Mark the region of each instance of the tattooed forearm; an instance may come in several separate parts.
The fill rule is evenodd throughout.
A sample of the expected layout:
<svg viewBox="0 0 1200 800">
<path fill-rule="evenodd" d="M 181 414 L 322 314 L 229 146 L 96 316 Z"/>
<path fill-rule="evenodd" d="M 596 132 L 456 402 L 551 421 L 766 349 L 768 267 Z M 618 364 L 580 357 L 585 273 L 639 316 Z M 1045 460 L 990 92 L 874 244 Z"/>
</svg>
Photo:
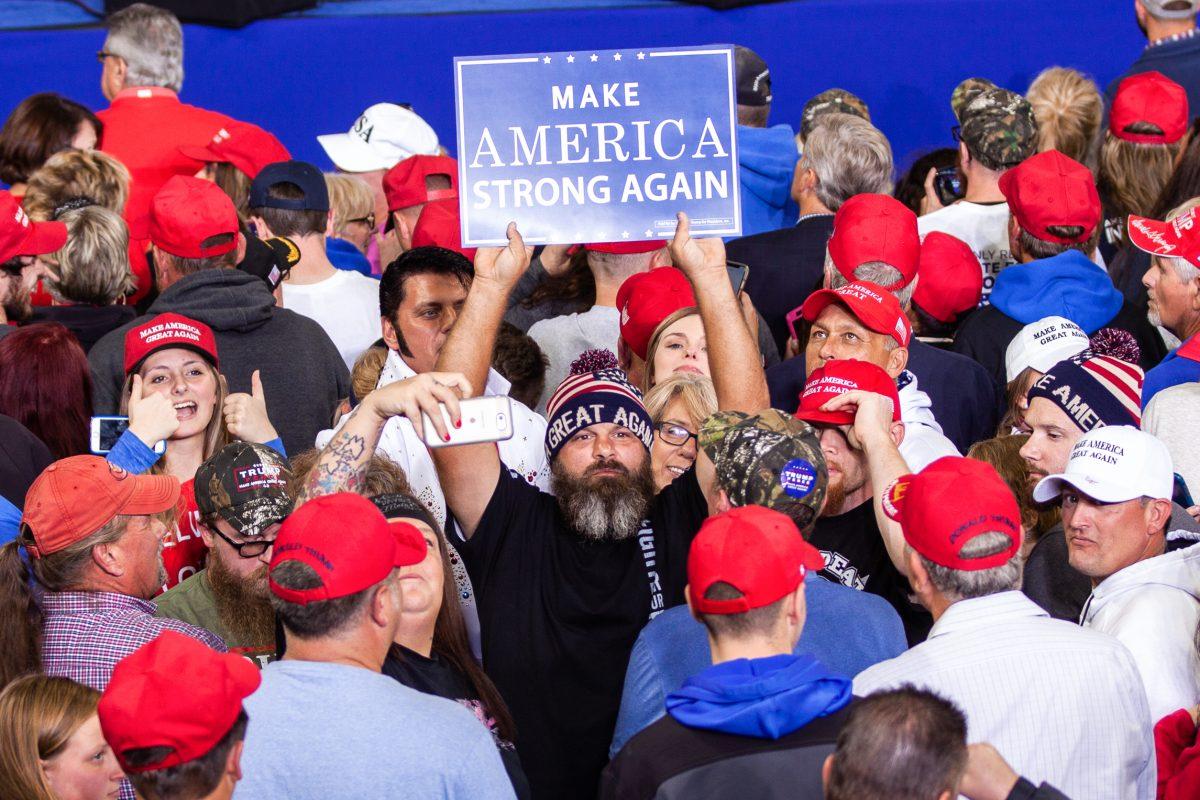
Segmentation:
<svg viewBox="0 0 1200 800">
<path fill-rule="evenodd" d="M 360 407 L 320 453 L 318 460 L 306 479 L 297 498 L 297 505 L 319 496 L 345 491 L 357 492 L 362 484 L 378 439 L 378 430 L 369 442 L 363 430 L 364 420 L 359 418 Z"/>
</svg>

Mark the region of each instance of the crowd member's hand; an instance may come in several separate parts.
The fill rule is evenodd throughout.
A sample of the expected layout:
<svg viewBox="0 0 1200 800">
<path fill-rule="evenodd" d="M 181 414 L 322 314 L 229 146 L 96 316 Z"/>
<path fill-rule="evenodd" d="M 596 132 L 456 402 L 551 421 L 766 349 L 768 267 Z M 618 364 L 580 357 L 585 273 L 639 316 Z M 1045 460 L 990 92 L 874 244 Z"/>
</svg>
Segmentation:
<svg viewBox="0 0 1200 800">
<path fill-rule="evenodd" d="M 967 767 L 959 792 L 972 800 L 1005 800 L 1019 779 L 1019 775 L 1011 768 L 996 749 L 990 743 L 968 745 L 968 760 Z"/>
<path fill-rule="evenodd" d="M 783 357 L 785 360 L 802 354 L 802 349 L 797 339 L 793 337 L 789 336 L 785 346 L 785 351 Z"/>
<path fill-rule="evenodd" d="M 474 262 L 475 282 L 485 281 L 507 288 L 513 287 L 529 265 L 532 257 L 533 247 L 526 247 L 515 222 L 510 222 L 506 230 L 508 245 L 503 248 L 495 247 L 481 248 L 477 250 Z"/>
<path fill-rule="evenodd" d="M 943 203 L 937 193 L 935 186 L 935 181 L 938 169 L 932 166 L 924 182 L 924 195 L 921 201 L 919 215 L 924 215 L 939 210 L 944 207 Z"/>
<path fill-rule="evenodd" d="M 266 443 L 279 438 L 278 434 L 270 422 L 265 403 L 265 395 L 262 385 L 259 370 L 254 370 L 251 380 L 252 384 L 251 393 L 234 393 L 227 396 L 222 409 L 227 429 L 232 436 L 242 441 L 258 443 Z"/>
<path fill-rule="evenodd" d="M 172 401 L 165 393 L 152 391 L 144 394 L 142 376 L 134 374 L 130 395 L 127 405 L 127 412 L 130 423 L 128 430 L 148 447 L 153 448 L 160 441 L 167 439 L 175 433 L 179 426 L 177 414 Z"/>
<path fill-rule="evenodd" d="M 717 237 L 692 238 L 690 232 L 690 221 L 685 213 L 679 212 L 677 216 L 677 224 L 674 236 L 669 246 L 673 265 L 681 270 L 694 285 L 699 276 L 709 272 L 719 271 L 725 274 L 726 254 L 723 240 Z"/>
<path fill-rule="evenodd" d="M 382 420 L 401 415 L 407 417 L 419 431 L 423 429 L 422 413 L 428 415 L 438 436 L 447 441 L 449 436 L 439 405 L 444 404 L 455 428 L 461 423 L 459 400 L 472 397 L 472 388 L 467 378 L 460 373 L 444 372 L 429 372 L 387 385 L 371 392 L 363 401 L 363 405 Z"/>
<path fill-rule="evenodd" d="M 1200 522 L 1200 505 L 1192 505 L 1186 509 L 1189 514 L 1192 518 L 1198 522 Z"/>
<path fill-rule="evenodd" d="M 1200 705 L 1194 706 L 1188 709 L 1190 715 L 1194 725 L 1200 726 Z"/>
<path fill-rule="evenodd" d="M 390 231 L 375 234 L 378 248 L 381 268 L 385 268 L 405 251 L 404 244 L 401 240 L 401 228 L 397 226 Z M 411 238 L 407 244 L 411 247 Z"/>
<path fill-rule="evenodd" d="M 853 406 L 855 415 L 853 424 L 848 433 L 848 440 L 852 446 L 865 452 L 885 441 L 891 442 L 890 429 L 893 418 L 894 408 L 891 399 L 881 394 L 859 390 L 853 390 L 844 393 L 828 401 L 821 407 L 822 411 L 840 411 Z"/>
<path fill-rule="evenodd" d="M 569 251 L 572 245 L 558 244 L 560 245 L 548 245 L 544 247 L 540 256 L 540 263 L 549 277 L 558 277 L 565 274 L 569 268 L 571 260 Z"/>
</svg>

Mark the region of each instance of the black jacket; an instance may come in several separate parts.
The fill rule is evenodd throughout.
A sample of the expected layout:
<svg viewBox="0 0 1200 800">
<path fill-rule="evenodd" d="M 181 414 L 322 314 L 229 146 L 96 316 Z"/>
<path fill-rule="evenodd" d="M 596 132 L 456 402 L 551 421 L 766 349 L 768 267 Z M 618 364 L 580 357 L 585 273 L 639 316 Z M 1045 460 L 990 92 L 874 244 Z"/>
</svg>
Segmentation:
<svg viewBox="0 0 1200 800">
<path fill-rule="evenodd" d="M 101 306 L 74 305 L 70 306 L 43 306 L 34 308 L 32 322 L 55 322 L 63 325 L 75 335 L 86 353 L 106 334 L 131 322 L 138 314 L 132 306 L 122 305 Z"/>
<path fill-rule="evenodd" d="M 786 322 L 787 314 L 802 303 L 822 283 L 826 246 L 833 229 L 833 214 L 809 215 L 791 227 L 732 240 L 726 244 L 727 257 L 731 260 L 747 264 L 749 268 L 745 288 L 769 328 L 779 353 L 783 354 L 790 334 Z"/>
<path fill-rule="evenodd" d="M 603 772 L 599 796 L 601 800 L 704 800 L 708 798 L 752 798 L 759 800 L 821 800 L 824 796 L 821 771 L 825 758 L 833 752 L 837 737 L 854 702 L 833 713 L 816 719 L 780 739 L 765 739 L 686 727 L 667 714 L 632 738 Z"/>
<path fill-rule="evenodd" d="M 148 314 L 104 336 L 88 353 L 94 382 L 95 414 L 117 414 L 123 382 L 124 335 L 128 329 L 164 312 L 178 313 L 209 325 L 215 332 L 221 373 L 227 378 L 230 392 L 249 392 L 252 371 L 260 369 L 269 417 L 292 456 L 313 447 L 317 433 L 332 424 L 332 415 L 340 400 L 349 396 L 349 374 L 337 349 L 317 322 L 274 304 L 274 297 L 261 279 L 236 269 L 209 269 L 187 275 L 164 291 L 149 308 Z"/>
</svg>

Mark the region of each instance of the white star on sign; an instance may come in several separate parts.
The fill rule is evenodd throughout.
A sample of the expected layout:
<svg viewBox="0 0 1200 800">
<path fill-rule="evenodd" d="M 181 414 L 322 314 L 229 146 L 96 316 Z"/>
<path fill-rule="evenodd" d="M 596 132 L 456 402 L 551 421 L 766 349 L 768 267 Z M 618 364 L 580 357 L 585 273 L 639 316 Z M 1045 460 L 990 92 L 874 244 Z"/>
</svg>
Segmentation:
<svg viewBox="0 0 1200 800">
<path fill-rule="evenodd" d="M 614 53 L 613 57 L 614 61 L 620 61 L 622 57 L 620 53 L 618 52 L 619 53 Z"/>
<path fill-rule="evenodd" d="M 645 54 L 644 52 L 641 52 L 637 53 L 637 59 L 640 60 L 644 60 L 645 58 Z"/>
<path fill-rule="evenodd" d="M 630 237 L 630 233 L 627 231 L 623 231 L 621 235 L 623 239 L 627 239 Z"/>
<path fill-rule="evenodd" d="M 548 64 L 551 62 L 551 57 L 546 55 L 543 59 L 543 63 Z"/>
<path fill-rule="evenodd" d="M 651 238 L 653 234 L 652 230 L 648 229 L 646 230 L 645 230 L 644 234 L 646 238 Z"/>
<path fill-rule="evenodd" d="M 590 62 L 594 62 L 598 61 L 598 55 L 597 55 L 593 53 L 593 54 L 590 55 Z"/>
<path fill-rule="evenodd" d="M 566 59 L 567 63 L 574 63 L 575 58 L 574 55 L 568 55 Z"/>
</svg>

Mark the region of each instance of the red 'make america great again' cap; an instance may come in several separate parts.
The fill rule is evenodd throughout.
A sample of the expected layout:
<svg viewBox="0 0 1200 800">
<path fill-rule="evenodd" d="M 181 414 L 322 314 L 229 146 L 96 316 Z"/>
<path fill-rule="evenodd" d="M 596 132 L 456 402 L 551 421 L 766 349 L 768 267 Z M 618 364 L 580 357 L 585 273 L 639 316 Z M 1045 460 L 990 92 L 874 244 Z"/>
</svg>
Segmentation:
<svg viewBox="0 0 1200 800">
<path fill-rule="evenodd" d="M 901 279 L 884 289 L 895 292 L 911 283 L 918 271 L 921 246 L 916 215 L 901 203 L 890 196 L 866 193 L 853 196 L 839 208 L 834 219 L 834 227 L 828 246 L 829 256 L 835 267 L 848 281 L 855 281 L 854 269 L 865 263 L 879 261 L 887 264 L 900 271 Z"/>
<path fill-rule="evenodd" d="M 237 214 L 232 202 L 226 194 L 212 182 L 192 177 L 177 175 L 168 180 L 153 198 L 149 214 L 131 224 L 131 237 L 138 239 L 150 239 L 157 247 L 176 257 L 197 259 L 214 257 L 231 251 L 236 247 L 239 228 Z M 226 234 L 231 235 L 228 240 L 206 246 L 205 241 Z"/>
<path fill-rule="evenodd" d="M 63 222 L 34 222 L 30 220 L 15 197 L 7 191 L 0 191 L 0 262 L 6 262 L 18 256 L 34 256 L 55 252 L 63 247 L 67 238 L 67 228 Z"/>
<path fill-rule="evenodd" d="M 247 122 L 230 121 L 216 133 L 207 145 L 181 145 L 178 149 L 184 155 L 195 160 L 205 162 L 230 163 L 252 179 L 268 164 L 291 160 L 291 155 L 284 145 L 272 134 L 258 126 Z"/>
<path fill-rule="evenodd" d="M 1064 244 L 1086 242 L 1101 220 L 1101 204 L 1093 175 L 1085 166 L 1054 149 L 1033 156 L 1003 174 L 999 180 L 999 187 L 1020 227 L 1039 240 Z M 1082 231 L 1076 236 L 1061 236 L 1050 231 L 1049 227 L 1079 227 Z"/>
<path fill-rule="evenodd" d="M 919 473 L 901 476 L 885 490 L 882 500 L 883 508 L 888 517 L 900 523 L 905 539 L 911 547 L 928 560 L 953 570 L 974 571 L 995 568 L 1007 563 L 1020 548 L 1022 536 L 1019 507 L 1013 493 L 991 465 L 979 460 L 947 455 L 935 461 Z M 963 557 L 962 550 L 976 537 L 989 531 L 1008 535 L 1009 545 L 998 552 L 980 557 Z"/>
<path fill-rule="evenodd" d="M 164 313 L 127 331 L 125 338 L 124 369 L 126 376 L 134 371 L 152 353 L 169 348 L 184 348 L 196 351 L 206 358 L 215 367 L 219 367 L 217 347 L 214 332 L 205 324 L 175 313 Z"/>
<path fill-rule="evenodd" d="M 319 497 L 306 503 L 283 522 L 275 541 L 269 569 L 269 585 L 272 592 L 284 601 L 301 605 L 348 596 L 372 587 L 385 579 L 394 568 L 413 565 L 424 559 L 427 547 L 424 538 L 414 526 L 400 522 L 389 523 L 375 505 L 359 495 L 345 492 Z M 307 589 L 288 588 L 275 583 L 274 574 L 279 565 L 290 561 L 300 562 L 311 568 L 321 580 L 321 586 Z"/>
<path fill-rule="evenodd" d="M 835 289 L 822 289 L 811 294 L 801 308 L 802 315 L 808 322 L 815 322 L 823 311 L 832 304 L 839 303 L 846 306 L 856 319 L 870 330 L 893 338 L 903 348 L 909 344 L 912 334 L 911 325 L 903 312 L 895 295 L 874 283 L 866 282 L 854 282 Z"/>
<path fill-rule="evenodd" d="M 678 268 L 666 266 L 635 274 L 626 279 L 618 289 L 616 303 L 620 316 L 619 330 L 621 338 L 632 351 L 644 360 L 647 356 L 648 345 L 659 325 L 674 313 L 682 309 L 697 306 L 693 290 L 686 276 Z"/>
<path fill-rule="evenodd" d="M 825 563 L 820 552 L 804 540 L 792 519 L 779 511 L 752 505 L 732 509 L 707 519 L 702 525 L 690 548 L 687 564 L 689 591 L 692 607 L 700 613 L 720 615 L 742 613 L 774 603 L 795 590 L 808 572 L 821 570 Z M 715 583 L 726 583 L 741 592 L 741 597 L 722 600 L 706 598 L 705 594 Z"/>
<path fill-rule="evenodd" d="M 218 652 L 188 636 L 168 630 L 120 661 L 102 695 L 97 710 L 103 734 L 126 773 L 135 773 L 164 769 L 193 761 L 209 753 L 232 728 L 242 710 L 242 701 L 261 685 L 259 670 L 244 656 Z M 127 757 L 130 751 L 164 747 L 164 755 L 157 762 L 131 764 Z"/>
</svg>

